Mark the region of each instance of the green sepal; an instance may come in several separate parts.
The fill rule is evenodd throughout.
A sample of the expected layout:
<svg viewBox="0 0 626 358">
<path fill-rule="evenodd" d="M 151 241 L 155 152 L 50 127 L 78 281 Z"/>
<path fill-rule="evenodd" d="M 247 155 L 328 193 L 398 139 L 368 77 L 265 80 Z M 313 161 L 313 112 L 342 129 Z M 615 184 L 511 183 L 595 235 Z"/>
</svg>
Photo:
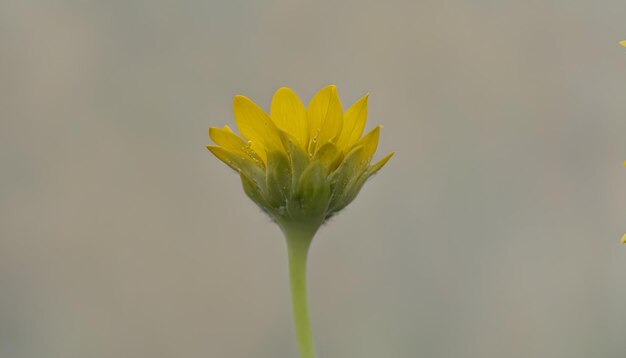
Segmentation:
<svg viewBox="0 0 626 358">
<path fill-rule="evenodd" d="M 360 191 L 367 179 L 367 176 L 364 171 L 361 175 L 355 176 L 351 179 L 344 189 L 339 198 L 334 203 L 332 210 L 333 213 L 337 212 L 341 210 L 351 203 L 356 197 Z"/>
<path fill-rule="evenodd" d="M 307 166 L 309 165 L 310 161 L 308 154 L 298 145 L 296 140 L 292 136 L 287 133 L 283 131 L 279 131 L 280 137 L 284 147 L 286 150 L 289 157 L 291 169 L 292 177 L 292 193 L 295 193 L 299 180 Z"/>
<path fill-rule="evenodd" d="M 331 200 L 329 208 L 329 215 L 345 207 L 350 201 L 345 200 L 350 196 L 346 195 L 346 194 L 354 185 L 365 169 L 361 159 L 364 148 L 363 146 L 359 146 L 350 151 L 336 170 L 330 174 L 328 178 L 332 192 Z"/>
<path fill-rule="evenodd" d="M 355 199 L 363 186 L 368 179 L 379 171 L 395 153 L 392 152 L 375 164 L 369 166 L 358 175 L 353 176 L 345 187 L 339 198 L 333 203 L 336 203 L 331 212 L 337 212 L 343 209 Z"/>
<path fill-rule="evenodd" d="M 243 189 L 247 196 L 254 202 L 264 211 L 269 214 L 270 212 L 270 207 L 268 203 L 263 194 L 263 189 L 254 183 L 242 173 L 240 173 L 240 177 L 242 182 Z"/>
<path fill-rule="evenodd" d="M 323 220 L 329 204 L 331 191 L 323 169 L 321 165 L 318 161 L 314 161 L 305 169 L 300 178 L 295 193 L 294 201 L 294 206 L 290 209 L 290 213 L 295 217 L 314 221 Z"/>
<path fill-rule="evenodd" d="M 292 178 L 290 160 L 284 152 L 278 151 L 267 152 L 267 167 L 266 176 L 267 198 L 270 205 L 275 208 L 285 207 L 291 196 Z"/>
<path fill-rule="evenodd" d="M 374 164 L 369 166 L 364 174 L 366 175 L 366 176 L 365 180 L 377 173 L 389 160 L 395 153 L 396 152 L 391 152 L 381 160 Z"/>
</svg>

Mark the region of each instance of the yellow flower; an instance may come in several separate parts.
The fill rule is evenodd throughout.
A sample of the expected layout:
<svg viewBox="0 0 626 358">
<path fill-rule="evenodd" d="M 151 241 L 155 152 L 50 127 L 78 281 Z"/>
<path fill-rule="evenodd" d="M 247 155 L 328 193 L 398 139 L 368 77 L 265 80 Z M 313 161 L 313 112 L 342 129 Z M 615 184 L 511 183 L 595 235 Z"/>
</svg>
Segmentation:
<svg viewBox="0 0 626 358">
<path fill-rule="evenodd" d="M 623 40 L 619 42 L 619 44 L 625 47 L 626 47 L 626 40 Z"/>
<path fill-rule="evenodd" d="M 315 95 L 306 109 L 294 91 L 288 88 L 280 88 L 273 96 L 269 115 L 249 99 L 243 96 L 236 96 L 233 103 L 235 120 L 241 136 L 236 135 L 227 125 L 222 128 L 209 128 L 209 135 L 216 145 L 206 146 L 214 155 L 240 174 L 244 190 L 249 197 L 281 226 L 293 224 L 309 226 L 315 229 L 331 216 L 348 205 L 356 196 L 366 180 L 382 168 L 394 153 L 389 154 L 374 164 L 370 164 L 378 145 L 380 125 L 362 137 L 366 122 L 368 95 L 363 96 L 344 113 L 335 86 L 331 85 L 324 88 Z"/>
</svg>

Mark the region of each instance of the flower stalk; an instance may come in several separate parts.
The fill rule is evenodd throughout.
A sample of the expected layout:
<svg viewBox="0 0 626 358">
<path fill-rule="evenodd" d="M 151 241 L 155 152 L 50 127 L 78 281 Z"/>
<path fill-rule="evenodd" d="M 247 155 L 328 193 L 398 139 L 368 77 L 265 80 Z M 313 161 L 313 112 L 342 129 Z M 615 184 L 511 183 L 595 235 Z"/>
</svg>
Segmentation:
<svg viewBox="0 0 626 358">
<path fill-rule="evenodd" d="M 287 244 L 292 306 L 293 317 L 300 358 L 315 358 L 315 351 L 309 313 L 307 294 L 307 281 L 306 277 L 307 273 L 307 259 L 308 253 L 315 231 L 303 229 L 292 229 L 284 231 Z"/>
</svg>

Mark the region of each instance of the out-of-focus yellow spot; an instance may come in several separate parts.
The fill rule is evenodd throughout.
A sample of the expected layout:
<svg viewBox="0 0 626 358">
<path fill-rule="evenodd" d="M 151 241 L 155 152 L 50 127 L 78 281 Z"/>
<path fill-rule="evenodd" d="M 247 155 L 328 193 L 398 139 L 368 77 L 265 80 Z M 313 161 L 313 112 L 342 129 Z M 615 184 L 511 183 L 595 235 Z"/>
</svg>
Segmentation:
<svg viewBox="0 0 626 358">
<path fill-rule="evenodd" d="M 623 244 L 626 244 L 626 234 L 624 234 L 621 240 L 622 245 Z"/>
<path fill-rule="evenodd" d="M 623 40 L 619 42 L 619 44 L 625 47 L 626 47 L 626 40 Z"/>
</svg>

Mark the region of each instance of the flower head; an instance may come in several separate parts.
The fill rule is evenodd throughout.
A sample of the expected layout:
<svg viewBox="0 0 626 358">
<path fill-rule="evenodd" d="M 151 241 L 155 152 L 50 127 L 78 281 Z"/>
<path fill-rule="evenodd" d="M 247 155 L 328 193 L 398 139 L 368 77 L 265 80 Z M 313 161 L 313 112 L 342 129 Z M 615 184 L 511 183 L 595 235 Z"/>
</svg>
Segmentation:
<svg viewBox="0 0 626 358">
<path fill-rule="evenodd" d="M 324 88 L 315 95 L 306 108 L 295 93 L 289 88 L 280 88 L 273 96 L 269 115 L 249 99 L 243 96 L 235 96 L 233 105 L 235 120 L 241 136 L 236 135 L 227 125 L 222 128 L 209 128 L 209 135 L 216 145 L 206 146 L 214 155 L 240 174 L 245 193 L 280 225 L 305 225 L 316 229 L 327 219 L 348 205 L 357 195 L 366 180 L 382 168 L 394 153 L 389 154 L 373 165 L 372 160 L 378 144 L 380 125 L 362 137 L 366 122 L 368 95 L 363 96 L 344 113 L 335 86 L 331 85 Z"/>
</svg>

